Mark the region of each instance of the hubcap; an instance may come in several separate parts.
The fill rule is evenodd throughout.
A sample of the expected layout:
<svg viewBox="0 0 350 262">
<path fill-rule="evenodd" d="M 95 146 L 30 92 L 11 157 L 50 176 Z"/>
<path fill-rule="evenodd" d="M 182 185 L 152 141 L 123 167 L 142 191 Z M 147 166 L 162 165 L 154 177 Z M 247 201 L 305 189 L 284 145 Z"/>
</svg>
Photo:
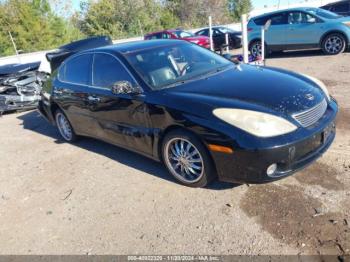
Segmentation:
<svg viewBox="0 0 350 262">
<path fill-rule="evenodd" d="M 194 183 L 200 180 L 204 173 L 204 165 L 202 157 L 200 153 L 196 147 L 192 143 L 185 139 L 181 138 L 174 138 L 166 144 L 165 151 L 165 160 L 168 167 L 172 174 L 176 177 L 181 181 L 185 183 Z"/>
<path fill-rule="evenodd" d="M 325 46 L 326 51 L 333 54 L 340 52 L 343 47 L 343 41 L 340 37 L 336 36 L 331 36 L 333 37 L 329 37 L 326 41 Z"/>
<path fill-rule="evenodd" d="M 56 116 L 56 120 L 59 131 L 63 138 L 69 141 L 72 139 L 72 130 L 70 125 L 68 121 L 65 116 L 61 113 L 58 113 Z"/>
<path fill-rule="evenodd" d="M 261 43 L 258 42 L 254 44 L 251 48 L 251 54 L 255 57 L 261 56 L 262 52 L 262 48 Z"/>
</svg>

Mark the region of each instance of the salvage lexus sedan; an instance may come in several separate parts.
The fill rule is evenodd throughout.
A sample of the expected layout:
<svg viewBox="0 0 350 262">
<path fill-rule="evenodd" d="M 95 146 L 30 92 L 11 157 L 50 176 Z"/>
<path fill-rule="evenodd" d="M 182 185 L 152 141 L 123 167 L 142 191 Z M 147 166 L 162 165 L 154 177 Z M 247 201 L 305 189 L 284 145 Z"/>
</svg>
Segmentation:
<svg viewBox="0 0 350 262">
<path fill-rule="evenodd" d="M 322 82 L 312 77 L 300 75 L 280 69 L 239 64 L 235 64 L 212 52 L 193 44 L 176 40 L 152 40 L 110 46 L 84 51 L 67 58 L 59 67 L 43 90 L 39 110 L 51 123 L 56 125 L 63 139 L 71 143 L 79 136 L 90 136 L 123 147 L 159 161 L 163 161 L 170 173 L 182 184 L 194 187 L 204 187 L 216 178 L 222 181 L 241 183 L 263 183 L 283 178 L 305 167 L 317 159 L 329 148 L 335 137 L 335 120 L 339 108 Z"/>
</svg>

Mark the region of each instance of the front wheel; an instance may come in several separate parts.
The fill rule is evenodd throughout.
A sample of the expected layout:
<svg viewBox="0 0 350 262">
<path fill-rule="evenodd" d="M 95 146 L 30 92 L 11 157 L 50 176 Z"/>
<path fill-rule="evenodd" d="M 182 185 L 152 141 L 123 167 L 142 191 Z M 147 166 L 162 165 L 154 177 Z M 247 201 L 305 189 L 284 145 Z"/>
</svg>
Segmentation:
<svg viewBox="0 0 350 262">
<path fill-rule="evenodd" d="M 249 49 L 251 55 L 256 58 L 258 57 L 262 57 L 262 44 L 260 40 L 256 40 L 250 44 Z M 265 45 L 265 58 L 269 54 L 266 44 Z"/>
<path fill-rule="evenodd" d="M 74 142 L 77 138 L 77 137 L 69 121 L 63 112 L 59 109 L 55 111 L 55 119 L 56 125 L 62 138 L 66 141 L 69 142 Z"/>
<path fill-rule="evenodd" d="M 177 180 L 182 184 L 192 187 L 205 187 L 216 178 L 214 166 L 207 150 L 198 138 L 192 134 L 181 130 L 168 133 L 164 139 L 162 150 L 162 154 L 163 160 L 168 170 L 174 177 Z"/>
<path fill-rule="evenodd" d="M 325 38 L 322 42 L 322 48 L 323 52 L 327 55 L 336 55 L 344 52 L 346 48 L 346 41 L 343 35 L 336 33 L 326 36 Z"/>
</svg>

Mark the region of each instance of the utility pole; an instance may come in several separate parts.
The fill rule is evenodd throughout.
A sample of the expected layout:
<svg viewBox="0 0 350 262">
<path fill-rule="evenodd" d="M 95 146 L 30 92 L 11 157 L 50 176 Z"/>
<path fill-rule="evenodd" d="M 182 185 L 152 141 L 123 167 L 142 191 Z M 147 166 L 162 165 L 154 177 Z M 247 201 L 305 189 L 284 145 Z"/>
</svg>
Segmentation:
<svg viewBox="0 0 350 262">
<path fill-rule="evenodd" d="M 14 40 L 10 31 L 8 31 L 11 41 L 15 50 L 16 55 L 18 56 L 18 53 L 15 42 L 14 41 Z"/>
</svg>

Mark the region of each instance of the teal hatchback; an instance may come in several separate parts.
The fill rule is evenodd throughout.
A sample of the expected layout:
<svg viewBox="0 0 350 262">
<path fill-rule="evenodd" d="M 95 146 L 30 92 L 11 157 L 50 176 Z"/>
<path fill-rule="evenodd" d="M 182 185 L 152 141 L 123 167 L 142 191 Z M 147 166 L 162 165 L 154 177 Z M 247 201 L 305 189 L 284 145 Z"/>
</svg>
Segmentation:
<svg viewBox="0 0 350 262">
<path fill-rule="evenodd" d="M 249 50 L 253 56 L 260 56 L 262 48 L 261 41 L 261 27 L 265 25 L 270 19 L 271 25 L 265 35 L 265 45 L 267 54 L 277 51 L 292 50 L 315 49 L 322 49 L 325 54 L 330 55 L 336 55 L 345 51 L 350 46 L 350 17 L 344 17 L 328 11 L 318 8 L 294 8 L 292 9 L 282 10 L 252 18 L 248 24 L 248 32 Z"/>
</svg>

